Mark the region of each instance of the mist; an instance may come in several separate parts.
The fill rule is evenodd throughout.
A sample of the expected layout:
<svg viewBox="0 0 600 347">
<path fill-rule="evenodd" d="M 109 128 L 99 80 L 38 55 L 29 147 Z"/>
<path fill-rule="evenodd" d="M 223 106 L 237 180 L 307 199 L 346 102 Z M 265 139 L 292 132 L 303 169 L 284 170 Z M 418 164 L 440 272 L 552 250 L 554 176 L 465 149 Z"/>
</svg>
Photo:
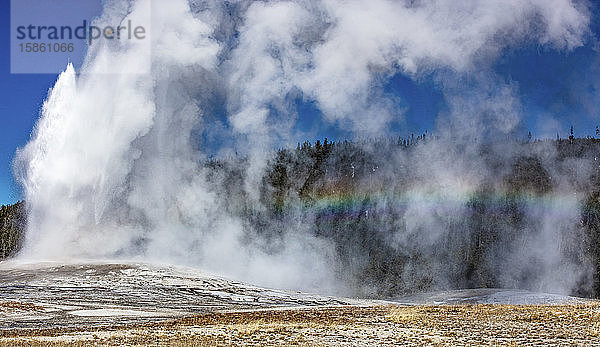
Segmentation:
<svg viewBox="0 0 600 347">
<path fill-rule="evenodd" d="M 128 20 L 148 27 L 148 42 L 98 40 L 91 45 L 81 69 L 68 65 L 49 92 L 28 145 L 19 150 L 14 165 L 27 201 L 28 223 L 25 244 L 19 257 L 31 260 L 114 259 L 164 262 L 187 265 L 255 284 L 328 293 L 372 295 L 479 286 L 499 286 L 569 294 L 592 281 L 594 268 L 582 245 L 581 206 L 596 177 L 598 164 L 591 161 L 597 150 L 565 160 L 555 145 L 547 141 L 530 144 L 510 140 L 522 135 L 524 117 L 519 85 L 496 76 L 492 67 L 503 51 L 528 44 L 565 53 L 584 45 L 591 38 L 587 3 L 561 0 L 468 1 L 229 1 L 137 1 L 107 1 L 97 23 L 116 25 Z M 334 178 L 350 180 L 351 195 L 369 199 L 367 206 L 356 208 L 358 215 L 378 219 L 366 229 L 367 237 L 328 237 L 320 221 L 319 208 L 327 208 L 326 198 L 307 204 L 301 195 L 302 183 L 285 193 L 285 216 L 272 219 L 266 196 L 275 196 L 265 179 L 277 161 L 276 148 L 295 148 L 297 139 L 315 139 L 322 135 L 299 130 L 295 99 L 315 104 L 323 121 L 353 135 L 354 145 L 340 148 L 323 165 Z M 384 83 L 398 73 L 418 82 L 431 77 L 448 106 L 438 115 L 429 135 L 406 151 L 366 139 L 391 138 L 390 123 L 404 121 L 405 111 L 398 97 L 385 92 Z M 528 164 L 548 178 L 548 185 L 534 181 L 519 192 L 519 222 L 478 219 L 471 215 L 479 195 L 492 202 L 507 196 Z M 482 229 L 499 239 L 479 263 L 493 278 L 465 274 L 466 248 Z M 402 265 L 370 282 L 362 274 L 369 261 L 369 252 L 383 243 L 390 260 L 402 258 Z M 211 154 L 222 160 L 218 170 L 205 163 Z M 290 163 L 303 158 L 292 152 Z M 292 163 L 285 170 L 293 177 Z"/>
</svg>

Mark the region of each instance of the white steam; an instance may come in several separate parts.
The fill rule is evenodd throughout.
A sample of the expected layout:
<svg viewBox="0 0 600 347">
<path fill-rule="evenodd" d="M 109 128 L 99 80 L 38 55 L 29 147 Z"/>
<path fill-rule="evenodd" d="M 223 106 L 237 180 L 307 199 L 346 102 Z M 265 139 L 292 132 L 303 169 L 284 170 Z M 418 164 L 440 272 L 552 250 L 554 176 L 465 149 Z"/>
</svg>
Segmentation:
<svg viewBox="0 0 600 347">
<path fill-rule="evenodd" d="M 115 25 L 129 19 L 149 28 L 149 45 L 125 40 L 116 44 L 98 41 L 91 47 L 80 71 L 68 66 L 49 93 L 31 140 L 18 154 L 17 166 L 22 178 L 29 210 L 28 231 L 23 257 L 47 259 L 135 257 L 195 265 L 233 277 L 269 285 L 309 289 L 336 289 L 333 245 L 308 233 L 310 225 L 292 224 L 284 226 L 295 232 L 286 233 L 277 252 L 265 252 L 259 238 L 249 238 L 244 222 L 228 213 L 223 198 L 206 182 L 201 161 L 212 152 L 228 154 L 238 151 L 250 156 L 245 191 L 259 205 L 257 188 L 272 149 L 293 139 L 298 116 L 293 105 L 294 97 L 315 102 L 325 120 L 361 136 L 386 135 L 388 123 L 403 117 L 395 99 L 384 92 L 383 83 L 398 72 L 416 79 L 433 74 L 449 105 L 448 113 L 440 116 L 438 126 L 472 139 L 484 130 L 506 134 L 516 129 L 521 119 L 518 87 L 499 80 L 490 70 L 495 59 L 504 49 L 534 43 L 566 51 L 584 44 L 590 18 L 585 7 L 569 0 L 451 1 L 328 0 L 318 3 L 310 1 L 219 2 L 192 0 L 151 1 L 108 1 L 99 22 Z M 430 188 L 461 203 L 489 173 L 483 170 L 475 150 L 466 153 L 446 142 L 423 148 L 420 155 L 434 165 L 416 169 Z M 422 212 L 427 201 L 417 199 L 404 217 L 410 232 L 427 233 L 419 242 L 427 243 L 444 235 L 444 218 L 434 220 Z M 553 268 L 561 259 L 546 259 L 559 230 L 548 215 L 539 211 L 544 254 L 528 254 Z M 216 149 L 202 148 L 202 135 L 224 145 Z M 529 248 L 531 240 L 524 240 L 522 254 Z M 461 213 L 459 203 L 453 211 L 439 213 Z"/>
</svg>

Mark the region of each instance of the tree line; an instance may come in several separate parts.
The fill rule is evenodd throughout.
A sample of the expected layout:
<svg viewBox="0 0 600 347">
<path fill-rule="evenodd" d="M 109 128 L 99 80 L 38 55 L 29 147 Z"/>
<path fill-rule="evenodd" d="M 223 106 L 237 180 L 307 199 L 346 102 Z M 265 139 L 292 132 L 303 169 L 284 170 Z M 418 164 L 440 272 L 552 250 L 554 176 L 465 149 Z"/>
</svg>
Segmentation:
<svg viewBox="0 0 600 347">
<path fill-rule="evenodd" d="M 248 240 L 259 237 L 265 252 L 278 252 L 287 232 L 299 232 L 298 224 L 306 232 L 333 245 L 336 253 L 331 265 L 342 281 L 352 288 L 352 294 L 376 297 L 386 297 L 428 290 L 512 286 L 524 289 L 534 289 L 542 274 L 535 262 L 526 267 L 527 260 L 512 260 L 520 247 L 539 236 L 540 222 L 538 215 L 543 215 L 547 201 L 561 195 L 580 194 L 579 219 L 565 222 L 568 232 L 561 235 L 559 252 L 563 258 L 578 266 L 593 269 L 591 277 L 580 277 L 571 294 L 600 298 L 600 140 L 587 138 L 515 141 L 499 149 L 493 144 L 479 144 L 471 156 L 481 161 L 466 171 L 483 169 L 485 173 L 475 173 L 481 180 L 465 201 L 454 202 L 449 198 L 438 199 L 434 180 L 427 180 L 430 172 L 443 172 L 445 167 L 433 169 L 439 160 L 451 170 L 452 161 L 444 162 L 444 151 L 449 150 L 434 136 L 423 134 L 406 138 L 332 142 L 328 140 L 299 143 L 296 147 L 279 149 L 273 153 L 258 188 L 258 202 L 247 191 L 245 180 L 249 159 L 245 157 L 211 158 L 202 163 L 208 184 L 222 199 L 223 209 L 243 222 Z M 0 256 L 4 258 L 14 255 L 22 243 L 26 222 L 24 201 L 0 209 Z M 457 158 L 469 151 L 469 143 L 456 145 Z M 423 195 L 417 195 L 430 186 L 435 186 Z M 531 213 L 538 203 L 542 211 Z M 510 266 L 515 267 L 514 274 L 506 273 Z"/>
<path fill-rule="evenodd" d="M 15 255 L 21 247 L 24 235 L 26 222 L 26 216 L 25 205 L 23 200 L 12 205 L 2 205 L 0 208 L 0 259 L 4 259 Z"/>
</svg>

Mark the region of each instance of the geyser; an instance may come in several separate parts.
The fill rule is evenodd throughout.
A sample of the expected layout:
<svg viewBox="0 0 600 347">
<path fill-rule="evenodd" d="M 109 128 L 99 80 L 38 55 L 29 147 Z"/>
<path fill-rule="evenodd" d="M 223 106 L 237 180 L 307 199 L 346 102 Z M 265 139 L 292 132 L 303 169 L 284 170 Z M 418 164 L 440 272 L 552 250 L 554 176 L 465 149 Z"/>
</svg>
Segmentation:
<svg viewBox="0 0 600 347">
<path fill-rule="evenodd" d="M 104 13 L 93 24 L 100 26 L 148 22 L 151 51 L 134 41 L 122 40 L 117 44 L 98 39 L 90 46 L 85 62 L 78 72 L 69 64 L 49 93 L 30 142 L 19 151 L 15 166 L 22 182 L 29 211 L 27 238 L 21 257 L 33 259 L 117 258 L 154 260 L 191 265 L 239 279 L 270 286 L 347 293 L 384 293 L 467 286 L 497 285 L 568 293 L 590 276 L 589 262 L 573 244 L 582 240 L 576 227 L 583 195 L 552 199 L 584 189 L 595 169 L 588 161 L 574 159 L 569 165 L 579 165 L 580 175 L 571 180 L 550 143 L 524 147 L 494 140 L 512 134 L 522 119 L 518 87 L 498 78 L 490 68 L 502 50 L 530 42 L 563 52 L 584 45 L 590 17 L 585 6 L 568 0 L 490 1 L 301 1 L 106 1 Z M 322 120 L 364 139 L 389 136 L 388 125 L 404 116 L 396 98 L 385 93 L 383 83 L 397 73 L 416 80 L 431 75 L 449 107 L 438 118 L 435 136 L 409 148 L 375 146 L 366 141 L 322 152 L 287 152 L 289 156 L 274 157 L 274 148 L 292 144 L 299 137 L 295 99 L 313 103 L 323 116 Z M 523 153 L 539 163 L 531 170 L 548 173 L 553 187 L 540 190 L 524 188 L 525 195 L 511 195 L 509 178 L 520 174 L 512 165 Z M 490 279 L 465 268 L 472 259 L 465 250 L 477 234 L 493 224 L 498 243 L 478 260 Z M 471 212 L 504 207 L 480 201 L 513 200 L 520 220 L 479 219 Z M 138 70 L 144 56 L 150 54 L 149 73 L 122 73 Z M 334 214 L 332 228 L 323 228 L 322 209 Z M 350 220 L 336 217 L 346 213 L 345 206 L 358 212 Z M 218 160 L 207 164 L 206 157 L 215 152 Z M 326 210 L 341 202 L 343 210 Z M 331 184 L 314 187 L 326 177 Z M 277 200 L 280 208 L 274 211 L 270 200 Z M 365 269 L 382 274 L 364 276 Z M 487 142 L 479 135 L 492 134 Z M 151 5 L 151 17 L 144 9 Z"/>
</svg>

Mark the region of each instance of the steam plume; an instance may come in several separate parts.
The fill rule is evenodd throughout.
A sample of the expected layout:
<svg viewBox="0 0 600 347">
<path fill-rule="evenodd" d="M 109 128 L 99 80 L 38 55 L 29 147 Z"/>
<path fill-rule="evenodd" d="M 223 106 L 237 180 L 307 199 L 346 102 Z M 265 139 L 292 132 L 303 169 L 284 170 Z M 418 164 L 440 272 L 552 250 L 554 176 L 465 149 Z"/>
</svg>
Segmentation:
<svg viewBox="0 0 600 347">
<path fill-rule="evenodd" d="M 78 72 L 69 64 L 49 93 L 30 142 L 19 153 L 15 166 L 22 179 L 29 210 L 28 234 L 22 257 L 48 259 L 91 258 L 137 258 L 191 264 L 241 279 L 275 286 L 336 291 L 348 291 L 339 281 L 339 266 L 333 242 L 312 233 L 313 226 L 298 218 L 282 226 L 282 237 L 275 249 L 232 210 L 225 188 L 209 185 L 202 161 L 210 153 L 246 155 L 243 192 L 259 211 L 261 207 L 259 187 L 272 150 L 297 137 L 295 99 L 313 102 L 323 115 L 323 120 L 358 136 L 388 136 L 388 124 L 404 117 L 396 96 L 387 95 L 382 85 L 392 76 L 401 73 L 415 80 L 432 75 L 450 107 L 437 120 L 438 141 L 423 145 L 414 154 L 399 154 L 389 160 L 397 165 L 413 163 L 414 193 L 406 197 L 407 209 L 396 222 L 404 224 L 407 233 L 389 232 L 389 242 L 397 249 L 416 248 L 432 259 L 430 272 L 438 274 L 439 287 L 448 286 L 441 258 L 432 252 L 437 242 L 460 228 L 452 217 L 464 213 L 464 207 L 480 185 L 499 177 L 480 155 L 481 134 L 506 136 L 517 129 L 522 118 L 518 87 L 495 76 L 491 67 L 503 50 L 531 42 L 564 52 L 583 45 L 588 36 L 589 14 L 585 5 L 567 0 L 455 1 L 259 1 L 136 1 L 107 1 L 100 22 L 114 25 L 129 19 L 150 28 L 151 49 L 137 42 L 98 42 L 90 48 L 82 68 Z M 567 292 L 587 269 L 564 259 L 563 253 L 553 250 L 578 216 L 578 199 L 573 199 L 560 206 L 562 224 L 557 224 L 556 204 L 548 210 L 534 210 L 527 212 L 540 223 L 530 227 L 539 237 L 526 234 L 519 247 L 498 251 L 499 263 L 515 270 L 503 274 L 503 285 L 522 284 L 520 274 L 532 271 L 526 265 L 542 263 L 542 273 L 525 286 Z M 418 277 L 423 270 L 417 261 L 409 261 L 403 278 Z M 494 148 L 494 152 L 508 161 L 519 149 Z M 439 194 L 445 202 L 443 208 L 427 201 L 430 194 Z M 550 171 L 554 166 L 551 155 L 543 164 Z M 578 182 L 561 182 L 565 192 Z"/>
</svg>

